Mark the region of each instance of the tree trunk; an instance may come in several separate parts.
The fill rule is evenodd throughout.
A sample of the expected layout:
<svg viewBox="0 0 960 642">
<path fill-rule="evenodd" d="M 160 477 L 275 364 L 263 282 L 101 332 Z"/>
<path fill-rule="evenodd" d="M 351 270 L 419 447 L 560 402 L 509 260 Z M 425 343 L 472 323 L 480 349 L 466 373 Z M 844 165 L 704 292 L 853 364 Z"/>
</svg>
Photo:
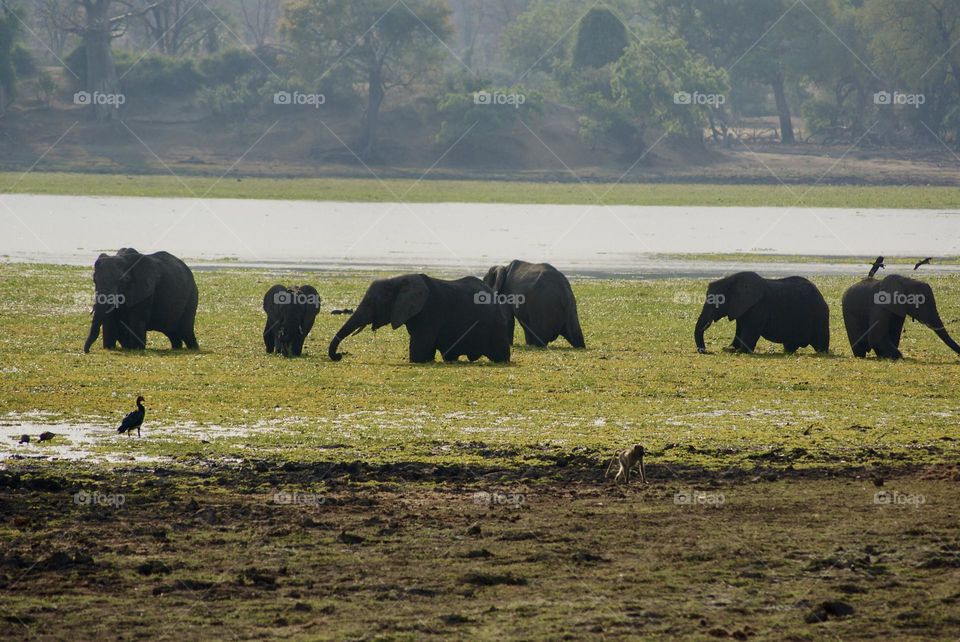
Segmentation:
<svg viewBox="0 0 960 642">
<path fill-rule="evenodd" d="M 110 0 L 86 0 L 84 4 L 86 11 L 86 25 L 83 35 L 83 41 L 86 53 L 87 71 L 87 89 L 92 97 L 96 94 L 112 96 L 120 95 L 120 87 L 111 48 L 112 38 L 112 29 L 109 17 Z M 100 123 L 119 119 L 119 101 L 100 102 L 92 100 L 95 117 Z"/>
<path fill-rule="evenodd" d="M 368 78 L 368 102 L 366 111 L 364 129 L 361 148 L 361 153 L 364 160 L 370 159 L 374 155 L 379 116 L 379 110 L 383 102 L 385 90 L 384 90 L 381 72 L 381 64 L 375 60 L 370 66 Z"/>
<path fill-rule="evenodd" d="M 784 80 L 782 72 L 778 70 L 772 80 L 771 84 L 774 94 L 780 123 L 781 135 L 781 142 L 791 144 L 795 142 L 795 138 L 789 106 L 786 95 L 784 84 Z"/>
</svg>

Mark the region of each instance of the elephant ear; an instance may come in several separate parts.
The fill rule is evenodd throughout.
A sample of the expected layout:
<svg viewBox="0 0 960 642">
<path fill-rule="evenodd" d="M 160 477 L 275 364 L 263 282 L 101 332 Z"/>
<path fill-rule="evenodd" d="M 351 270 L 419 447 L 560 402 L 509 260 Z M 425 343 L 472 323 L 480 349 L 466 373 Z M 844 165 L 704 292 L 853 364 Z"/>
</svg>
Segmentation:
<svg viewBox="0 0 960 642">
<path fill-rule="evenodd" d="M 160 280 L 160 272 L 158 267 L 152 259 L 141 254 L 132 252 L 126 255 L 127 259 L 126 275 L 128 276 L 128 282 L 124 290 L 125 300 L 124 304 L 128 306 L 136 305 L 153 295 Z"/>
<path fill-rule="evenodd" d="M 909 301 L 916 301 L 916 295 L 922 295 L 924 303 L 934 303 L 932 289 L 925 283 L 917 280 L 903 277 L 899 275 L 891 275 L 882 280 L 875 290 L 874 297 L 874 303 L 879 307 L 897 316 L 902 317 L 910 316 L 916 318 L 921 307 L 920 305 L 912 305 Z"/>
<path fill-rule="evenodd" d="M 504 266 L 499 266 L 495 268 L 495 272 L 493 282 L 490 286 L 493 291 L 498 293 L 503 291 L 506 283 L 509 272 L 509 268 Z"/>
<path fill-rule="evenodd" d="M 429 297 L 429 289 L 421 275 L 404 280 L 398 289 L 393 302 L 390 321 L 394 330 L 406 323 L 423 309 Z"/>
<path fill-rule="evenodd" d="M 762 279 L 759 275 L 748 273 L 737 276 L 726 293 L 730 300 L 727 307 L 728 318 L 732 321 L 738 319 L 746 313 L 763 298 L 763 292 Z"/>
</svg>

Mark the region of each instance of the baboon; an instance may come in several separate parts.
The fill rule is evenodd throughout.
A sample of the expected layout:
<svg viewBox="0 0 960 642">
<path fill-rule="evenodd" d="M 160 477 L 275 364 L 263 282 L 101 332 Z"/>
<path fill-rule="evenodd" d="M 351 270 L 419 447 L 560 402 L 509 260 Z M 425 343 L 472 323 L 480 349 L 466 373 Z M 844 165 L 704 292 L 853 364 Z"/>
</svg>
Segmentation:
<svg viewBox="0 0 960 642">
<path fill-rule="evenodd" d="M 607 479 L 615 463 L 619 464 L 619 469 L 615 476 L 614 482 L 619 484 L 622 477 L 628 484 L 630 480 L 630 473 L 634 467 L 638 467 L 642 482 L 647 483 L 645 472 L 644 460 L 645 450 L 642 445 L 637 444 L 627 449 L 620 451 L 611 461 L 606 471 L 604 479 Z"/>
</svg>

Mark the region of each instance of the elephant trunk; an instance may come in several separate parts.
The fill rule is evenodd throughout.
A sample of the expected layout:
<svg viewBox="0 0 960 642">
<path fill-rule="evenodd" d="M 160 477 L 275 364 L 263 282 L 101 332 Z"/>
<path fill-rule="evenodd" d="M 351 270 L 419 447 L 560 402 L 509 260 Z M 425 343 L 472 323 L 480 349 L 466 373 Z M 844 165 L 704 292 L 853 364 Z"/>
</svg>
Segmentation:
<svg viewBox="0 0 960 642">
<path fill-rule="evenodd" d="M 329 344 L 328 353 L 331 360 L 336 362 L 342 360 L 343 354 L 337 352 L 339 346 L 343 339 L 362 330 L 367 325 L 371 322 L 365 309 L 360 306 L 351 316 L 338 331 Z"/>
<path fill-rule="evenodd" d="M 960 346 L 953 339 L 942 324 L 938 327 L 934 327 L 933 330 L 942 341 L 956 353 L 960 355 Z"/>
<path fill-rule="evenodd" d="M 103 314 L 104 316 L 103 306 L 99 305 L 95 305 L 94 307 L 90 330 L 87 338 L 84 344 L 84 353 L 89 353 L 90 348 L 99 336 L 101 327 L 103 323 Z"/>
<path fill-rule="evenodd" d="M 711 312 L 706 304 L 705 305 L 697 321 L 695 329 L 695 341 L 698 353 L 705 353 L 706 351 L 704 336 L 705 331 L 713 324 L 713 318 Z"/>
</svg>

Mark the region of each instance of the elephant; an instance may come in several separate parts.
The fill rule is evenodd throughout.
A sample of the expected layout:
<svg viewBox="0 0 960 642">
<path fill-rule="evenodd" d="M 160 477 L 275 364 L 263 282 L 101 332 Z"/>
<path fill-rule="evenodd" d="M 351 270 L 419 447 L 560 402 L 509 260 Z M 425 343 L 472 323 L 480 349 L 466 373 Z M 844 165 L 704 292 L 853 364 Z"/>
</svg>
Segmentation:
<svg viewBox="0 0 960 642">
<path fill-rule="evenodd" d="M 842 300 L 843 315 L 848 338 L 855 357 L 864 357 L 872 350 L 881 358 L 899 359 L 903 356 L 899 348 L 903 326 L 907 316 L 932 329 L 941 340 L 956 353 L 960 354 L 960 348 L 947 331 L 937 309 L 932 289 L 928 283 L 895 274 L 880 280 L 868 277 L 850 287 L 845 293 Z"/>
<path fill-rule="evenodd" d="M 494 291 L 496 295 L 512 305 L 513 316 L 523 328 L 527 345 L 544 347 L 562 335 L 574 348 L 586 348 L 578 316 L 576 299 L 566 276 L 548 263 L 533 264 L 515 259 L 509 265 L 490 267 L 484 278 L 484 283 Z M 514 324 L 511 320 L 511 343 L 513 339 Z"/>
<path fill-rule="evenodd" d="M 95 299 L 90 330 L 83 351 L 88 352 L 103 328 L 103 346 L 107 349 L 115 349 L 117 342 L 123 349 L 145 349 L 148 331 L 159 331 L 167 336 L 173 349 L 187 348 L 199 349 L 194 329 L 198 300 L 198 292 L 192 271 L 178 258 L 166 252 L 144 255 L 132 248 L 123 248 L 114 256 L 100 254 L 94 266 Z"/>
<path fill-rule="evenodd" d="M 494 362 L 509 362 L 511 349 L 509 327 L 511 316 L 506 306 L 496 302 L 490 289 L 477 277 L 467 277 L 452 281 L 433 278 L 424 274 L 410 274 L 372 282 L 354 312 L 338 331 L 329 345 L 328 354 L 333 361 L 340 361 L 343 355 L 337 352 L 340 343 L 348 336 L 358 333 L 369 324 L 374 331 L 389 323 L 394 330 L 405 324 L 409 335 L 409 361 L 415 363 L 433 362 L 438 350 L 445 362 L 452 362 L 465 355 L 472 362 L 484 356 Z"/>
<path fill-rule="evenodd" d="M 702 310 L 695 327 L 695 341 L 698 352 L 705 353 L 704 332 L 711 324 L 725 316 L 736 323 L 735 336 L 727 351 L 752 353 L 761 337 L 775 343 L 783 344 L 785 352 L 790 353 L 810 345 L 819 353 L 828 352 L 830 340 L 829 307 L 817 287 L 807 279 L 797 276 L 778 279 L 766 279 L 753 272 L 740 272 L 710 283 Z"/>
<path fill-rule="evenodd" d="M 269 289 L 263 298 L 263 308 L 267 315 L 267 319 L 263 334 L 263 338 L 267 353 L 275 352 L 284 356 L 301 356 L 304 342 L 312 328 L 321 305 L 321 301 L 317 290 L 309 285 L 289 287 L 277 284 Z"/>
</svg>

